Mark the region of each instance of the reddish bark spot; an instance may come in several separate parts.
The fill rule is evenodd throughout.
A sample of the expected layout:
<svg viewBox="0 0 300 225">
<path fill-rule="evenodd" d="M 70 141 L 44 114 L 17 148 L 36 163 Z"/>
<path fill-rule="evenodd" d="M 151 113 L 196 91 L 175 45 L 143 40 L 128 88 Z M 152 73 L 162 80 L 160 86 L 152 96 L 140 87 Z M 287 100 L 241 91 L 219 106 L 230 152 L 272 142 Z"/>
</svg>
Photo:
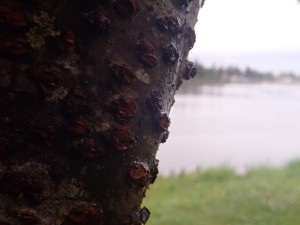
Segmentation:
<svg viewBox="0 0 300 225">
<path fill-rule="evenodd" d="M 133 128 L 128 125 L 120 125 L 116 124 L 112 127 L 111 134 L 111 140 L 113 144 L 113 145 L 117 150 L 121 152 L 125 152 L 131 150 L 134 146 L 134 135 L 132 129 Z"/>
<path fill-rule="evenodd" d="M 96 204 L 82 204 L 76 206 L 69 211 L 68 219 L 73 222 L 79 224 L 100 224 L 99 221 L 101 220 L 102 212 L 97 206 Z"/>
<path fill-rule="evenodd" d="M 111 25 L 111 22 L 107 14 L 104 9 L 100 7 L 101 8 L 99 8 L 84 15 L 85 18 L 88 25 L 92 27 L 91 28 L 95 29 L 98 31 L 102 32 L 107 33 Z"/>
<path fill-rule="evenodd" d="M 75 147 L 80 153 L 81 154 L 87 158 L 88 158 L 92 159 L 97 157 L 101 151 L 95 142 L 96 141 L 92 138 L 84 138 L 80 140 L 73 143 Z"/>
<path fill-rule="evenodd" d="M 141 63 L 150 68 L 155 66 L 158 62 L 157 56 L 153 46 L 147 41 L 145 40 L 143 40 L 139 42 L 136 47 L 136 56 L 141 62 Z"/>
<path fill-rule="evenodd" d="M 131 67 L 126 64 L 120 64 L 122 65 L 117 64 L 113 64 L 111 67 L 112 72 L 115 77 L 121 81 L 128 83 L 132 82 L 134 80 L 135 76 L 133 71 Z"/>
<path fill-rule="evenodd" d="M 74 87 L 69 93 L 64 100 L 64 107 L 66 112 L 71 114 L 87 110 L 86 99 L 86 97 L 82 91 L 79 87 Z"/>
<path fill-rule="evenodd" d="M 145 163 L 141 162 L 135 162 L 130 165 L 129 175 L 133 182 L 139 185 L 144 186 L 148 186 L 151 177 L 150 172 L 148 167 Z"/>
<path fill-rule="evenodd" d="M 17 172 L 12 172 L 14 173 L 9 173 L 4 175 L 0 183 L 0 186 L 2 190 L 6 193 L 13 195 L 20 199 L 24 197 L 33 195 L 41 193 L 43 190 L 43 188 L 41 184 L 38 180 L 23 173 Z"/>
<path fill-rule="evenodd" d="M 186 63 L 186 67 L 183 75 L 183 79 L 188 80 L 195 77 L 197 73 L 197 69 L 194 67 L 192 62 L 188 62 L 188 60 Z"/>
<path fill-rule="evenodd" d="M 35 210 L 28 209 L 24 209 L 18 214 L 18 218 L 22 221 L 23 224 L 36 224 L 39 220 L 39 219 Z"/>
<path fill-rule="evenodd" d="M 62 72 L 61 68 L 51 64 L 40 64 L 33 66 L 29 72 L 29 76 L 32 81 L 36 83 L 36 84 L 47 96 L 50 92 L 50 94 L 58 87 L 62 85 Z"/>
<path fill-rule="evenodd" d="M 4 5 L 0 5 L 0 24 L 3 25 L 18 28 L 23 28 L 27 26 L 27 19 L 25 15 L 21 12 L 17 10 L 10 8 L 9 7 Z"/>
<path fill-rule="evenodd" d="M 59 37 L 57 45 L 58 49 L 64 52 L 71 53 L 73 53 L 75 48 L 75 40 L 74 42 L 75 37 L 74 33 L 70 31 L 64 33 Z"/>
<path fill-rule="evenodd" d="M 179 55 L 178 51 L 175 45 L 173 44 L 171 44 L 167 46 L 162 49 L 162 58 L 165 63 L 169 65 L 173 65 L 178 61 Z"/>
<path fill-rule="evenodd" d="M 179 23 L 178 18 L 171 16 L 166 16 L 168 17 L 161 18 L 157 20 L 157 24 L 158 28 L 161 32 L 172 34 L 174 35 L 180 33 L 181 31 L 181 27 Z"/>
<path fill-rule="evenodd" d="M 116 99 L 112 102 L 112 106 L 116 113 L 116 117 L 121 120 L 126 120 L 131 118 L 136 115 L 137 111 L 137 107 L 135 98 L 132 96 L 121 96 L 120 98 Z"/>
<path fill-rule="evenodd" d="M 167 113 L 162 113 L 164 114 L 160 114 L 158 121 L 159 129 L 162 131 L 166 131 L 168 128 L 171 122 L 170 123 L 170 119 Z"/>
<path fill-rule="evenodd" d="M 74 122 L 72 127 L 70 131 L 74 134 L 79 135 L 84 135 L 88 133 L 89 129 L 88 121 L 84 118 L 82 117 L 78 117 Z"/>
<path fill-rule="evenodd" d="M 4 38 L 0 39 L 0 52 L 7 54 L 11 56 L 16 56 L 14 57 L 23 56 L 31 51 L 30 50 L 28 43 L 23 40 L 12 37 L 7 37 L 9 38 Z"/>
<path fill-rule="evenodd" d="M 124 18 L 128 18 L 136 16 L 140 9 L 139 1 L 137 0 L 116 0 L 114 3 L 114 8 L 119 15 Z"/>
<path fill-rule="evenodd" d="M 39 64 L 35 66 L 34 66 L 31 71 L 32 73 L 32 77 L 36 80 L 46 84 L 53 85 L 54 85 L 60 81 L 61 79 L 60 80 L 61 69 L 51 64 Z"/>
</svg>

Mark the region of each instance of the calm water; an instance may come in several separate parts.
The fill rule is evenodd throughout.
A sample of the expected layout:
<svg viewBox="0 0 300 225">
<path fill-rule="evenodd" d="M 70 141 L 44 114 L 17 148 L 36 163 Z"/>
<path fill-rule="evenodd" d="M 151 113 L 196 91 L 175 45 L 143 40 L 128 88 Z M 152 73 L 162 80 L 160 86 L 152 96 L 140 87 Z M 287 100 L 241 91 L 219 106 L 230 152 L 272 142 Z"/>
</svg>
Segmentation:
<svg viewBox="0 0 300 225">
<path fill-rule="evenodd" d="M 215 166 L 227 165 L 233 167 L 238 173 L 242 173 L 248 168 L 260 165 L 269 165 L 280 166 L 295 158 L 300 158 L 300 85 L 273 85 L 269 84 L 251 85 L 231 84 L 223 86 L 205 86 L 201 88 L 201 95 L 177 95 L 175 104 L 172 109 L 170 116 L 172 121 L 170 128 L 170 136 L 166 143 L 161 145 L 157 155 L 160 160 L 160 173 L 165 175 L 173 172 L 178 173 L 183 169 L 187 171 L 193 171 L 199 166 L 205 168 Z"/>
</svg>

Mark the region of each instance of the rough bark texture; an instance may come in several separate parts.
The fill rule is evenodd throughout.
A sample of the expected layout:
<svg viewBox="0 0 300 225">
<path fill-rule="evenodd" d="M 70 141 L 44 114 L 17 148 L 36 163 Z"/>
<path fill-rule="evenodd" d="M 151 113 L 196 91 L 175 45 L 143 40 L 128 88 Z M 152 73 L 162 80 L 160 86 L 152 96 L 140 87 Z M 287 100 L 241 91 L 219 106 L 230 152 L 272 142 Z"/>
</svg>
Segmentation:
<svg viewBox="0 0 300 225">
<path fill-rule="evenodd" d="M 154 182 L 158 172 L 158 162 L 155 158 L 159 143 L 166 140 L 170 122 L 168 114 L 174 102 L 174 94 L 183 79 L 190 79 L 195 73 L 191 63 L 186 62 L 188 51 L 192 48 L 195 41 L 194 27 L 200 2 L 193 0 L 84 0 L 77 1 L 59 0 L 1 0 L 0 5 L 0 161 L 0 225 L 35 224 L 77 224 L 134 225 L 146 223 L 150 212 L 145 208 L 141 209 L 141 202 L 149 185 Z"/>
</svg>

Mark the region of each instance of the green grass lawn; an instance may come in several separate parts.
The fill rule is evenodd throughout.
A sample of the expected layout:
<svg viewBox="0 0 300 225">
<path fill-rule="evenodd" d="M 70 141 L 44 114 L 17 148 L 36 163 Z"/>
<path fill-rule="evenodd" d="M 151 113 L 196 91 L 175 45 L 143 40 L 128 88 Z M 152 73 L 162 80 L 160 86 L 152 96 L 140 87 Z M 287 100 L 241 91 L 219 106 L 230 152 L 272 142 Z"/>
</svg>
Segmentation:
<svg viewBox="0 0 300 225">
<path fill-rule="evenodd" d="M 300 225 L 300 161 L 294 161 L 284 168 L 261 168 L 253 169 L 243 176 L 237 176 L 232 170 L 227 168 L 213 169 L 198 171 L 193 174 L 182 175 L 165 178 L 159 177 L 155 184 L 151 186 L 143 203 L 151 212 L 151 216 L 146 225 Z"/>
</svg>

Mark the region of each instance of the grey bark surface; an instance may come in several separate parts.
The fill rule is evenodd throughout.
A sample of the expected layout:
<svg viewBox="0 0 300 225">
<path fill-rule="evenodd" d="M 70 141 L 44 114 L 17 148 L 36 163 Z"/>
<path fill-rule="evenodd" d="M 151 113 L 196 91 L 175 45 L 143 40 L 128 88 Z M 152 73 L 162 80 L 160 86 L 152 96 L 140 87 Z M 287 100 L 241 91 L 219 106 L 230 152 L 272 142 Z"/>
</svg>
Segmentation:
<svg viewBox="0 0 300 225">
<path fill-rule="evenodd" d="M 41 1 L 1 0 L 0 6 L 0 120 L 0 225 L 35 224 L 77 224 L 134 225 L 146 223 L 149 213 L 148 208 L 141 209 L 141 202 L 150 184 L 154 182 L 158 172 L 158 161 L 155 157 L 159 144 L 167 139 L 169 122 L 168 114 L 174 102 L 174 95 L 183 79 L 189 79 L 195 75 L 195 70 L 186 58 L 195 41 L 194 29 L 200 2 L 195 0 L 101 0 L 59 1 L 51 0 Z"/>
</svg>

